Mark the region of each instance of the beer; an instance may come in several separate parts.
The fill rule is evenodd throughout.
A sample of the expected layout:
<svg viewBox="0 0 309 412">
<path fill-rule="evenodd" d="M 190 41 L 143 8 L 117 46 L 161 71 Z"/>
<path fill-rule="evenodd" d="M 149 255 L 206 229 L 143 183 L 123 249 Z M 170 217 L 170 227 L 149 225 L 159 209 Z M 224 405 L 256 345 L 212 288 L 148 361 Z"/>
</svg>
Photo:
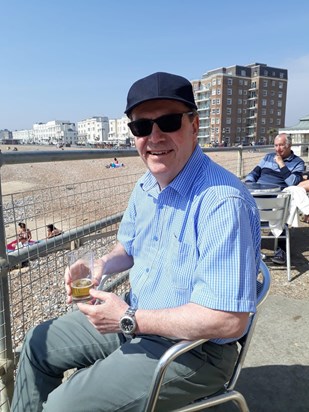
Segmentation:
<svg viewBox="0 0 309 412">
<path fill-rule="evenodd" d="M 89 299 L 91 298 L 89 291 L 93 286 L 93 283 L 91 279 L 85 278 L 80 278 L 82 279 L 77 279 L 73 281 L 71 285 L 72 291 L 72 297 L 74 301 Z"/>
</svg>

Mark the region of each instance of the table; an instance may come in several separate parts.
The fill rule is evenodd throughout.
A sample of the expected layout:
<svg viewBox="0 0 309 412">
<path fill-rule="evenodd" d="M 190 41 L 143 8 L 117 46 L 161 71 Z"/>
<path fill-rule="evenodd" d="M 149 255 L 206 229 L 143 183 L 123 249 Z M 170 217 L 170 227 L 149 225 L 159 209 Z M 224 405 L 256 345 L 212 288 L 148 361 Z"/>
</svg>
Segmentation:
<svg viewBox="0 0 309 412">
<path fill-rule="evenodd" d="M 275 193 L 281 192 L 281 187 L 277 185 L 273 184 L 268 184 L 252 182 L 244 182 L 245 185 L 251 194 L 266 193 L 264 192 Z"/>
</svg>

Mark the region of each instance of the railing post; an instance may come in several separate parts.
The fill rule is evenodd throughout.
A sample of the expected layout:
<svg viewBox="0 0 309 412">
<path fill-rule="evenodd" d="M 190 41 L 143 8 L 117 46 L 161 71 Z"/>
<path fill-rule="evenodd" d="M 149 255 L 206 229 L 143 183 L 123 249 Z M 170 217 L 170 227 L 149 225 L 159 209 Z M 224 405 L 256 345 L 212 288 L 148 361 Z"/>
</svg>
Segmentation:
<svg viewBox="0 0 309 412">
<path fill-rule="evenodd" d="M 243 148 L 241 147 L 239 147 L 238 151 L 238 155 L 237 172 L 237 177 L 241 179 L 243 176 Z"/>
<path fill-rule="evenodd" d="M 10 315 L 10 303 L 8 281 L 8 263 L 6 251 L 5 236 L 5 228 L 4 223 L 1 178 L 1 172 L 0 175 L 0 391 L 1 412 L 8 412 L 9 410 L 14 388 L 14 358 L 12 348 L 12 341 Z"/>
</svg>

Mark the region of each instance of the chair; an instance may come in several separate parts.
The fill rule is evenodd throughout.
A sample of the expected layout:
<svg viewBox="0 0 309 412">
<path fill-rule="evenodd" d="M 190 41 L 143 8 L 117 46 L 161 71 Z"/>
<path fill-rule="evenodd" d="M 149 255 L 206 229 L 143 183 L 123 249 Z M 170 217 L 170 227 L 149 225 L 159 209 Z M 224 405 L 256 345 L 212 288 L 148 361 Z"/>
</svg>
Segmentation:
<svg viewBox="0 0 309 412">
<path fill-rule="evenodd" d="M 230 380 L 219 394 L 215 394 L 202 399 L 176 410 L 166 412 L 187 412 L 200 411 L 232 400 L 239 408 L 243 412 L 249 412 L 246 400 L 242 394 L 234 389 L 243 365 L 255 327 L 258 313 L 262 304 L 265 300 L 269 292 L 270 286 L 270 273 L 265 263 L 261 260 L 260 269 L 260 273 L 257 282 L 257 310 L 255 314 L 251 314 L 251 322 L 247 334 L 238 341 L 239 347 L 239 355 L 232 376 Z M 167 368 L 174 359 L 186 352 L 206 342 L 208 339 L 201 339 L 196 341 L 181 341 L 175 344 L 165 352 L 159 361 L 152 380 L 148 401 L 146 407 L 145 412 L 155 412 L 155 409 L 163 379 Z"/>
<path fill-rule="evenodd" d="M 290 194 L 282 192 L 278 195 L 263 193 L 253 194 L 260 214 L 261 230 L 262 230 L 261 239 L 275 239 L 274 246 L 274 251 L 276 251 L 278 244 L 278 238 L 285 239 L 286 243 L 286 261 L 288 282 L 291 280 L 291 269 L 290 246 L 290 235 L 289 228 L 286 222 L 288 217 L 290 200 Z"/>
</svg>

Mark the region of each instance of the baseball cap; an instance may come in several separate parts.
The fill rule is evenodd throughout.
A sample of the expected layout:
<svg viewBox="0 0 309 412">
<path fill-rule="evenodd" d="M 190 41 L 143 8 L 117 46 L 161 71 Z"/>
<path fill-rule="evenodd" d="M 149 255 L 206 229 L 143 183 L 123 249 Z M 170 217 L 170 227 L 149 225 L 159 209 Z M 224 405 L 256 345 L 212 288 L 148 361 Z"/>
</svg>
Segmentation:
<svg viewBox="0 0 309 412">
<path fill-rule="evenodd" d="M 129 90 L 127 97 L 127 104 L 125 112 L 127 115 L 138 105 L 147 101 L 163 99 L 170 100 L 174 100 L 182 102 L 191 108 L 197 109 L 194 97 L 192 86 L 189 80 L 181 76 L 164 72 L 156 72 L 135 82 Z"/>
</svg>

